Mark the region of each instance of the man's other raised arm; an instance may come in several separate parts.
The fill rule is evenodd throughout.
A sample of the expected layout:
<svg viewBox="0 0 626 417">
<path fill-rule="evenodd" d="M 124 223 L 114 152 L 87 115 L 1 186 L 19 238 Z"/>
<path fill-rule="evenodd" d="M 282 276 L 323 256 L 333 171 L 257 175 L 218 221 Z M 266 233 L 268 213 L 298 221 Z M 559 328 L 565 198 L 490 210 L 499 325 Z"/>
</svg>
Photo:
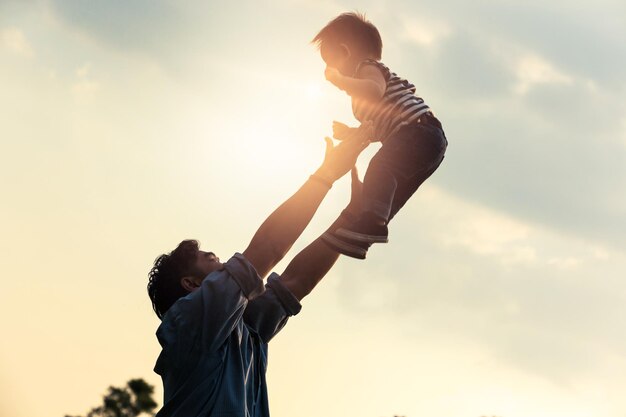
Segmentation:
<svg viewBox="0 0 626 417">
<path fill-rule="evenodd" d="M 282 284 L 299 300 L 301 300 L 312 291 L 332 267 L 340 255 L 325 244 L 320 236 L 308 246 L 301 251 L 289 264 L 281 277 Z M 349 203 L 332 225 L 328 228 L 327 233 L 336 230 L 341 227 L 354 220 L 356 215 L 360 212 L 362 195 L 362 182 L 359 180 L 356 168 L 352 168 L 351 198 Z"/>
</svg>

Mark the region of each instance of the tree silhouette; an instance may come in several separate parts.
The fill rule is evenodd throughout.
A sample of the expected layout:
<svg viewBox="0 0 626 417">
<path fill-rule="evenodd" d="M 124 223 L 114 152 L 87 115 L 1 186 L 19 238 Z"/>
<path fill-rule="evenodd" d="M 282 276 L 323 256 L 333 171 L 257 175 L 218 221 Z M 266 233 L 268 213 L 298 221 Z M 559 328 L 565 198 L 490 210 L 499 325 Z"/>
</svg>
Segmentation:
<svg viewBox="0 0 626 417">
<path fill-rule="evenodd" d="M 106 395 L 103 396 L 103 405 L 94 408 L 87 413 L 86 417 L 135 417 L 145 413 L 150 415 L 154 415 L 153 411 L 157 404 L 152 397 L 154 387 L 142 379 L 132 379 L 127 382 L 126 386 L 121 388 L 110 386 Z M 64 417 L 73 417 L 67 415 Z"/>
</svg>

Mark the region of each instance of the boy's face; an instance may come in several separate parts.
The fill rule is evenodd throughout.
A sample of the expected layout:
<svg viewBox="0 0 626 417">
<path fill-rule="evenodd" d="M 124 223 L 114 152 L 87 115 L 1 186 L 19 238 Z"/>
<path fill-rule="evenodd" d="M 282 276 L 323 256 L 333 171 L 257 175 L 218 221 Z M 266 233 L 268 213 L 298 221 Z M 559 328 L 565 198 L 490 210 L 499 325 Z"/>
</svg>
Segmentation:
<svg viewBox="0 0 626 417">
<path fill-rule="evenodd" d="M 334 68 L 344 75 L 351 75 L 350 66 L 350 58 L 351 56 L 350 51 L 345 44 L 335 45 L 325 45 L 324 43 L 320 49 L 321 56 L 327 66 Z"/>
</svg>

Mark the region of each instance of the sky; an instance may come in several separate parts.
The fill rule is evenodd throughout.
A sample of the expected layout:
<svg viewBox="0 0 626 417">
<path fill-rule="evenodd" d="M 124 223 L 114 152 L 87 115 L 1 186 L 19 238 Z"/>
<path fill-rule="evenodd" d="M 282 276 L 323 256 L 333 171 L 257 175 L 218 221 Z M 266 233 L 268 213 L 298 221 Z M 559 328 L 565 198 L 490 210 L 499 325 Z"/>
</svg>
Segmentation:
<svg viewBox="0 0 626 417">
<path fill-rule="evenodd" d="M 139 376 L 155 386 L 158 400 L 163 395 L 159 377 L 151 371 L 160 349 L 154 333 L 159 323 L 146 294 L 147 274 L 156 256 L 193 237 L 224 259 L 245 248 L 259 224 L 320 165 L 333 119 L 355 125 L 347 96 L 323 80 L 323 64 L 310 40 L 325 23 L 343 11 L 360 10 L 378 27 L 383 38 L 383 62 L 413 83 L 444 125 L 449 144 L 446 160 L 390 224 L 390 244 L 373 246 L 364 262 L 343 257 L 304 303 L 302 312 L 271 342 L 268 378 L 272 416 L 449 417 L 617 417 L 626 415 L 626 192 L 626 78 L 626 3 L 612 0 L 582 1 L 330 1 L 281 0 L 225 2 L 154 0 L 0 0 L 0 271 L 0 321 L 3 331 L 0 346 L 0 414 L 9 417 L 48 417 L 84 413 L 98 404 L 107 387 Z M 306 244 L 317 237 L 347 203 L 350 185 L 347 176 L 334 186 L 312 222 L 277 271 Z M 358 160 L 361 176 L 379 145 L 373 143 Z"/>
</svg>

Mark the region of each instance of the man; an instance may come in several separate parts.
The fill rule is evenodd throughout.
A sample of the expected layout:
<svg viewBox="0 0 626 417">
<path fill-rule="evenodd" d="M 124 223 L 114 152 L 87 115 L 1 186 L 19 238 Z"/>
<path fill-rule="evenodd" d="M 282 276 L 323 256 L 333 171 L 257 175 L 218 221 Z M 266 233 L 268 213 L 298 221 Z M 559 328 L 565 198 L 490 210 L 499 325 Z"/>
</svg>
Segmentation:
<svg viewBox="0 0 626 417">
<path fill-rule="evenodd" d="M 369 143 L 370 127 L 366 126 L 335 148 L 328 137 L 325 160 L 320 167 L 300 189 L 280 206 L 264 221 L 245 250 L 224 263 L 213 253 L 199 250 L 197 241 L 185 240 L 171 253 L 158 257 L 149 275 L 148 291 L 156 314 L 163 320 L 156 333 L 162 349 L 154 371 L 161 376 L 164 384 L 164 404 L 157 416 L 193 417 L 197 416 L 268 417 L 269 411 L 265 373 L 267 365 L 267 343 L 285 324 L 289 316 L 297 314 L 301 310 L 300 300 L 310 292 L 332 267 L 339 255 L 318 238 L 296 256 L 281 275 L 272 273 L 264 287 L 262 279 L 279 262 L 306 227 L 333 183 L 353 167 L 359 154 Z M 351 202 L 329 229 L 333 230 L 344 225 L 357 211 L 361 184 L 353 168 L 352 175 L 353 182 Z"/>
</svg>

